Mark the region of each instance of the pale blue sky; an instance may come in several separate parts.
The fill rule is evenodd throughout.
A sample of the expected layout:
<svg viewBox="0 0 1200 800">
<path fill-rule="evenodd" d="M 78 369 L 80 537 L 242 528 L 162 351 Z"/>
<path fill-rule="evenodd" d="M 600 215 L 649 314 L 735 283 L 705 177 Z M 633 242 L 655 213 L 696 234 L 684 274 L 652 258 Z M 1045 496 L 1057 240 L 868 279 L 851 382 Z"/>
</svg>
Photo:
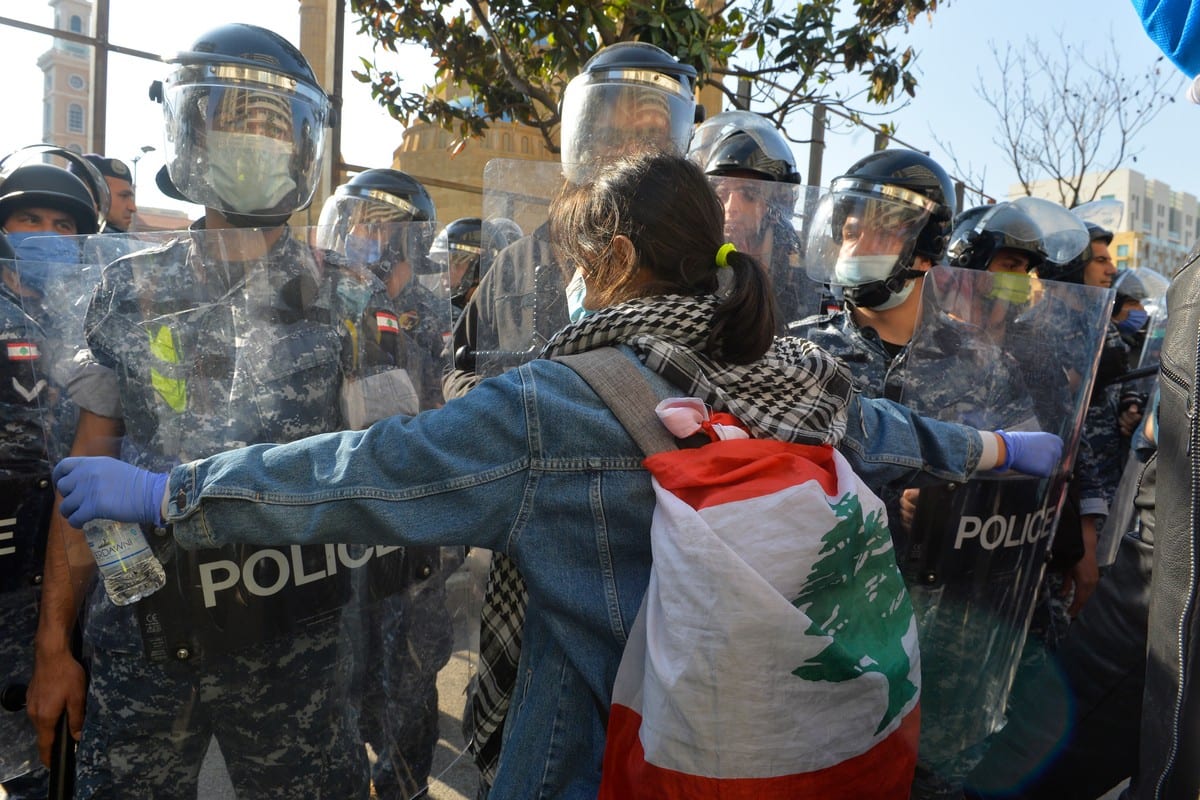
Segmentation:
<svg viewBox="0 0 1200 800">
<path fill-rule="evenodd" d="M 895 123 L 900 139 L 930 152 L 950 169 L 950 161 L 933 140 L 951 141 L 960 160 L 977 177 L 986 170 L 986 192 L 1003 198 L 1015 176 L 992 141 L 994 128 L 988 107 L 974 92 L 978 73 L 995 76 L 988 41 L 1021 45 L 1033 34 L 1048 48 L 1063 40 L 1100 51 L 1117 37 L 1125 67 L 1133 72 L 1160 55 L 1141 29 L 1129 0 L 955 0 L 938 11 L 930 21 L 918 19 L 907 39 L 919 50 L 917 97 L 906 106 L 873 119 Z M 296 0 L 211 0 L 183 3 L 158 0 L 111 0 L 111 41 L 124 46 L 169 54 L 189 44 L 199 32 L 226 21 L 242 21 L 270 27 L 295 42 L 299 28 Z M 148 82 L 163 75 L 166 67 L 123 55 L 111 59 L 108 154 L 131 160 L 143 144 L 160 148 L 141 159 L 139 200 L 146 205 L 172 205 L 159 196 L 148 177 L 161 166 L 161 108 L 146 98 Z M 41 74 L 34 63 L 50 39 L 0 25 L 0 52 L 5 53 L 6 95 L 10 111 L 0 131 L 0 154 L 41 139 Z M 1183 191 L 1200 194 L 1200 168 L 1190 156 L 1192 132 L 1200 121 L 1200 108 L 1182 98 L 1178 99 L 1140 135 L 1138 161 L 1127 165 Z M 342 151 L 349 162 L 375 166 L 387 165 L 402 131 L 370 98 L 368 88 L 346 77 Z M 872 148 L 871 132 L 847 133 L 841 126 L 829 135 L 822 178 L 825 183 Z M 48 5 L 27 0 L 0 0 L 0 15 L 49 26 L 53 15 Z M 404 66 L 416 89 L 433 73 L 426 56 L 414 47 L 401 58 L 389 56 L 385 63 Z M 347 43 L 347 67 L 357 66 L 357 54 L 370 55 L 369 43 L 351 35 Z M 807 136 L 809 118 L 799 113 L 790 124 L 800 136 Z M 807 171 L 807 146 L 795 147 L 802 174 Z"/>
</svg>

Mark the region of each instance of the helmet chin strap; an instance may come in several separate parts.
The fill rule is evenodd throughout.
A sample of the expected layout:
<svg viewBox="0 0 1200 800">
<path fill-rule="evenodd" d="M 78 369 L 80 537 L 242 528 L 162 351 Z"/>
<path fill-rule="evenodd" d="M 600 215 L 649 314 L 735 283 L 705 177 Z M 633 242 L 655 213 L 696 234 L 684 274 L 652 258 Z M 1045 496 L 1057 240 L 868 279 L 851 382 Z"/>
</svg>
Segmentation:
<svg viewBox="0 0 1200 800">
<path fill-rule="evenodd" d="M 883 281 L 875 281 L 844 289 L 844 295 L 848 302 L 857 307 L 875 310 L 887 310 L 901 304 L 912 291 L 912 281 L 925 275 L 925 272 L 908 267 L 895 273 Z"/>
</svg>

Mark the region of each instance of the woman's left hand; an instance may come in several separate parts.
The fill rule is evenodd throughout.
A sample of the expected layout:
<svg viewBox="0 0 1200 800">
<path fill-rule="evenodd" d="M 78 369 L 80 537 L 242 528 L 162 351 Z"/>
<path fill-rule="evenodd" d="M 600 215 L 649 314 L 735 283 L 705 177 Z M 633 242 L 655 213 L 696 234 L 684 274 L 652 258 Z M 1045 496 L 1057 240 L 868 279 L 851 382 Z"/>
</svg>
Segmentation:
<svg viewBox="0 0 1200 800">
<path fill-rule="evenodd" d="M 154 473 L 110 457 L 69 457 L 62 460 L 53 470 L 53 479 L 57 490 L 62 496 L 60 511 L 73 527 L 80 528 L 90 520 L 101 519 L 157 525 L 162 525 L 161 508 L 168 477 L 166 473 Z"/>
</svg>

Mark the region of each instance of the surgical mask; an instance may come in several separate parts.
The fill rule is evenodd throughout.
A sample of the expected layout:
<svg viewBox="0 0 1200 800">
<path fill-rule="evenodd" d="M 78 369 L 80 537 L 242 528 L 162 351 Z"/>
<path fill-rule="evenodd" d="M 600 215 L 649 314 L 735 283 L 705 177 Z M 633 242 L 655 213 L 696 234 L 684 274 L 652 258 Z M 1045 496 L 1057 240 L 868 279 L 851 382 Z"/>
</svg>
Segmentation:
<svg viewBox="0 0 1200 800">
<path fill-rule="evenodd" d="M 835 265 L 835 282 L 841 285 L 854 286 L 872 282 L 885 280 L 891 275 L 899 257 L 895 254 L 882 254 L 884 255 L 840 256 Z"/>
<path fill-rule="evenodd" d="M 19 269 L 22 286 L 44 295 L 47 284 L 57 264 L 78 264 L 80 256 L 76 240 L 72 238 L 38 231 L 30 232 L 6 233 L 7 239 L 21 263 Z"/>
<path fill-rule="evenodd" d="M 896 307 L 902 304 L 911 294 L 916 284 L 916 280 L 910 280 L 905 282 L 904 286 L 887 300 L 881 304 L 869 307 L 873 310 L 878 311 L 885 311 Z"/>
<path fill-rule="evenodd" d="M 1013 304 L 1024 304 L 1029 301 L 1032 290 L 1032 283 L 1027 273 L 1010 273 L 998 272 L 992 274 L 993 281 L 991 290 L 987 295 L 989 299 L 997 299 Z"/>
<path fill-rule="evenodd" d="M 583 306 L 586 295 L 586 286 L 582 270 L 577 268 L 573 277 L 566 287 L 565 292 L 570 321 L 574 324 L 591 312 Z"/>
<path fill-rule="evenodd" d="M 348 263 L 353 265 L 372 264 L 378 263 L 381 259 L 382 253 L 382 244 L 376 239 L 371 237 L 351 236 L 346 239 L 345 254 Z"/>
<path fill-rule="evenodd" d="M 1140 309 L 1131 309 L 1124 320 L 1116 323 L 1117 328 L 1121 331 L 1128 334 L 1134 334 L 1141 330 L 1148 320 L 1148 313 Z"/>
<path fill-rule="evenodd" d="M 233 211 L 241 213 L 263 212 L 274 208 L 297 185 L 291 175 L 292 147 L 291 142 L 251 134 L 213 131 L 208 134 L 209 179 L 218 197 Z"/>
</svg>

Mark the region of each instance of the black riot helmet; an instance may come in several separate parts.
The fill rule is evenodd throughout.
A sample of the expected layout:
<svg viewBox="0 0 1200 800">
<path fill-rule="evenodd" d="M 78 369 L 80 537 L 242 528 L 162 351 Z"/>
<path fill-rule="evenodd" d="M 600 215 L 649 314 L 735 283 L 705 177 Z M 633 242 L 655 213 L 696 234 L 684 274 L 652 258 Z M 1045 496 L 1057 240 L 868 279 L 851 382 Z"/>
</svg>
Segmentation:
<svg viewBox="0 0 1200 800">
<path fill-rule="evenodd" d="M 168 61 L 177 66 L 165 81 L 151 86 L 151 97 L 163 103 L 165 127 L 165 156 L 167 176 L 178 196 L 221 212 L 236 226 L 272 226 L 282 224 L 290 214 L 308 206 L 318 182 L 326 128 L 335 124 L 332 105 L 302 53 L 282 36 L 263 28 L 234 22 L 202 34 L 191 47 Z"/>
<path fill-rule="evenodd" d="M 743 177 L 796 184 L 802 183 L 790 146 L 779 130 L 763 117 L 748 111 L 735 110 L 720 113 L 700 124 L 693 135 L 689 157 L 701 166 L 707 175 Z"/>
<path fill-rule="evenodd" d="M 833 180 L 830 192 L 823 198 L 816 211 L 806 251 L 809 275 L 819 282 L 842 286 L 848 301 L 865 308 L 887 308 L 912 290 L 908 282 L 922 274 L 912 268 L 918 255 L 938 264 L 945 255 L 956 205 L 952 182 L 947 172 L 930 157 L 914 150 L 890 149 L 872 153 L 856 162 L 847 172 Z"/>
<path fill-rule="evenodd" d="M 428 254 L 430 261 L 443 267 L 448 275 L 451 303 L 459 308 L 464 307 L 471 291 L 479 283 L 481 257 L 483 250 L 483 223 L 479 217 L 458 218 L 443 228 L 435 237 Z M 453 275 L 456 260 L 460 264 L 466 261 L 466 267 L 460 276 Z"/>
<path fill-rule="evenodd" d="M 694 96 L 696 71 L 657 46 L 641 42 L 620 42 L 600 49 L 585 65 L 583 71 L 569 82 L 562 95 L 561 158 L 566 176 L 576 183 L 587 177 L 589 165 L 620 154 L 649 147 L 684 156 L 698 114 Z"/>
<path fill-rule="evenodd" d="M 1001 249 L 1017 251 L 1028 259 L 1027 272 L 1035 269 L 1045 260 L 1046 254 L 1041 242 L 1041 230 L 1036 221 L 1025 211 L 1011 203 L 1003 202 L 998 204 L 981 206 L 966 210 L 955 218 L 947 253 L 950 266 L 986 271 L 994 256 Z"/>
<path fill-rule="evenodd" d="M 4 224 L 12 213 L 23 208 L 40 207 L 54 209 L 70 215 L 74 219 L 77 234 L 93 234 L 99 231 L 99 214 L 92 195 L 85 183 L 67 169 L 48 164 L 34 163 L 18 167 L 0 180 L 0 225 Z"/>
<path fill-rule="evenodd" d="M 381 278 L 385 277 L 396 263 L 402 261 L 409 263 L 417 273 L 428 273 L 429 267 L 426 255 L 436 222 L 436 206 L 425 187 L 413 177 L 399 170 L 378 168 L 365 170 L 337 188 L 324 204 L 319 219 L 317 246 L 346 255 L 350 262 L 367 266 Z"/>
<path fill-rule="evenodd" d="M 1088 243 L 1078 255 L 1062 264 L 1047 261 L 1038 270 L 1038 276 L 1043 279 L 1077 284 L 1083 284 L 1084 280 L 1085 267 L 1092 261 L 1094 254 L 1092 243 L 1098 241 L 1102 242 L 1106 245 L 1111 244 L 1114 236 L 1113 232 L 1093 222 L 1084 220 L 1083 223 L 1087 229 Z"/>
</svg>

